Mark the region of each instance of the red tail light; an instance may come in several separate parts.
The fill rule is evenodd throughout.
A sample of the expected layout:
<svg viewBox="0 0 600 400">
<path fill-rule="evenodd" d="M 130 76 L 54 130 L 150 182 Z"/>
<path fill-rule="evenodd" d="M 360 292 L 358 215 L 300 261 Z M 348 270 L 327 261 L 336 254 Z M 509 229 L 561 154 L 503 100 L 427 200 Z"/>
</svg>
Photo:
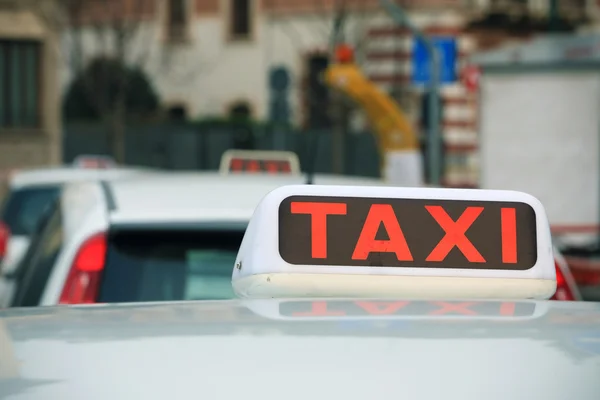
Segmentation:
<svg viewBox="0 0 600 400">
<path fill-rule="evenodd" d="M 575 296 L 561 269 L 555 261 L 556 272 L 557 288 L 554 296 L 550 299 L 554 300 L 567 301 L 576 301 Z"/>
<path fill-rule="evenodd" d="M 95 303 L 98 293 L 102 274 L 105 264 L 107 246 L 105 233 L 98 233 L 85 241 L 80 248 L 76 256 L 73 264 L 70 270 L 59 301 L 60 304 L 86 304 Z"/>
<path fill-rule="evenodd" d="M 0 222 L 0 258 L 4 257 L 7 249 L 8 243 L 10 236 L 10 230 L 8 226 L 3 222 Z"/>
</svg>

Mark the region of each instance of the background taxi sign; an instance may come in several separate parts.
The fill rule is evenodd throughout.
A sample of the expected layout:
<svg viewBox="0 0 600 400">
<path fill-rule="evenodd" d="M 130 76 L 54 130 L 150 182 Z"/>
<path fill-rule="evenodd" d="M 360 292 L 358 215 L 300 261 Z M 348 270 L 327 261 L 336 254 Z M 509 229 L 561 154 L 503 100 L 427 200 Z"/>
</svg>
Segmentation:
<svg viewBox="0 0 600 400">
<path fill-rule="evenodd" d="M 300 174 L 300 169 L 298 156 L 294 152 L 282 151 L 268 151 L 238 150 L 233 149 L 225 152 L 221 159 L 220 172 L 224 174 L 237 173 L 259 173 L 282 174 Z"/>
<path fill-rule="evenodd" d="M 256 209 L 241 245 L 232 276 L 233 289 L 242 297 L 369 297 L 442 298 L 549 299 L 557 289 L 549 225 L 543 205 L 532 196 L 521 192 L 484 190 L 301 185 L 281 187 L 268 194 Z"/>
<path fill-rule="evenodd" d="M 96 155 L 80 155 L 73 160 L 73 165 L 80 168 L 101 169 L 113 168 L 116 167 L 116 163 L 113 158 L 108 156 Z"/>
</svg>

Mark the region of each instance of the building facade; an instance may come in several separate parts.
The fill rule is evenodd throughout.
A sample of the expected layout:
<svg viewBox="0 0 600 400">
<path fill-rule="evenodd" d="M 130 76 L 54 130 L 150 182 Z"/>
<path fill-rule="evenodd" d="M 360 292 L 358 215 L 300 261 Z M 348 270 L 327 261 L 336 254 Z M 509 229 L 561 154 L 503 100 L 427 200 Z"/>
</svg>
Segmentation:
<svg viewBox="0 0 600 400">
<path fill-rule="evenodd" d="M 121 0 L 126 5 L 113 16 L 136 15 L 140 22 L 131 36 L 127 56 L 130 63 L 138 63 L 151 77 L 170 115 L 185 116 L 190 119 L 244 113 L 256 119 L 268 119 L 270 98 L 269 73 L 275 67 L 284 68 L 292 79 L 288 97 L 291 107 L 291 119 L 295 124 L 308 128 L 329 128 L 331 124 L 326 90 L 318 75 L 327 66 L 334 16 L 342 2 L 347 12 L 344 30 L 345 40 L 356 48 L 359 61 L 367 74 L 381 89 L 394 94 L 418 127 L 423 113 L 423 87 L 412 81 L 415 41 L 408 30 L 397 27 L 391 17 L 385 13 L 377 0 L 325 0 L 321 1 L 279 0 Z M 462 79 L 462 70 L 471 54 L 514 40 L 528 38 L 527 34 L 515 34 L 502 23 L 496 31 L 476 28 L 472 22 L 487 15 L 502 14 L 511 18 L 515 15 L 544 16 L 550 12 L 550 2 L 545 0 L 400 0 L 401 4 L 414 24 L 429 35 L 455 39 L 457 48 L 455 79 L 442 85 L 443 112 L 441 126 L 446 148 L 447 167 L 444 182 L 451 186 L 477 186 L 477 94 L 467 91 Z M 560 1 L 556 13 L 576 19 L 598 15 L 599 2 L 595 0 Z M 89 58 L 106 49 L 101 48 L 96 30 L 85 25 L 75 33 L 83 35 L 83 53 Z M 111 18 L 110 11 L 88 10 L 88 22 Z M 65 71 L 63 85 L 67 85 L 74 74 Z M 75 41 L 71 36 L 62 43 L 67 46 Z"/>
<path fill-rule="evenodd" d="M 34 2 L 19 0 L 2 0 L 0 4 L 0 168 L 4 182 L 8 172 L 12 169 L 56 164 L 60 162 L 61 136 L 59 79 L 58 36 L 45 17 L 45 12 L 52 12 L 53 3 L 49 0 L 41 0 Z"/>
</svg>

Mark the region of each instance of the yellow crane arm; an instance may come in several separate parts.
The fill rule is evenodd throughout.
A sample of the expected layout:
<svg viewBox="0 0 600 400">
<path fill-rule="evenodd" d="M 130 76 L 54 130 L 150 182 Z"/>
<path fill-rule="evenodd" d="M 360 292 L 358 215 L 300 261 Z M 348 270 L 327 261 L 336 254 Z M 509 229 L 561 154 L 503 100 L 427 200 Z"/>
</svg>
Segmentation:
<svg viewBox="0 0 600 400">
<path fill-rule="evenodd" d="M 401 150 L 419 150 L 418 138 L 409 120 L 405 114 L 391 97 L 376 87 L 373 83 L 368 80 L 355 64 L 351 63 L 331 64 L 325 72 L 325 82 L 331 87 L 341 91 L 358 103 L 365 111 L 368 119 L 376 134 L 381 149 L 385 152 Z"/>
</svg>

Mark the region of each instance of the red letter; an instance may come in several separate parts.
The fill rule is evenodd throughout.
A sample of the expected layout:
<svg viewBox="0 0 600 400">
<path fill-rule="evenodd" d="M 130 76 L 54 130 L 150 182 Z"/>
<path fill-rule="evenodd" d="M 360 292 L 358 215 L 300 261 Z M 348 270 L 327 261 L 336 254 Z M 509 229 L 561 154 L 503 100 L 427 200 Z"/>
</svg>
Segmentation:
<svg viewBox="0 0 600 400">
<path fill-rule="evenodd" d="M 515 303 L 511 303 L 507 302 L 506 303 L 502 303 L 500 306 L 500 314 L 503 315 L 513 316 L 515 311 Z"/>
<path fill-rule="evenodd" d="M 278 171 L 278 166 L 276 162 L 272 161 L 267 161 L 266 163 L 265 161 L 266 168 L 269 173 L 277 173 Z"/>
<path fill-rule="evenodd" d="M 231 170 L 234 171 L 239 171 L 243 170 L 243 164 L 242 160 L 237 159 L 233 159 L 231 162 Z"/>
<path fill-rule="evenodd" d="M 481 213 L 484 207 L 468 207 L 455 223 L 441 206 L 424 206 L 446 233 L 444 237 L 433 250 L 425 261 L 443 261 L 448 254 L 455 246 L 459 248 L 469 262 L 486 262 L 482 256 L 464 234 Z"/>
<path fill-rule="evenodd" d="M 394 313 L 409 304 L 410 302 L 406 301 L 388 302 L 366 302 L 356 301 L 356 305 L 360 307 L 372 315 L 389 315 Z"/>
<path fill-rule="evenodd" d="M 247 166 L 247 171 L 250 172 L 256 172 L 260 171 L 260 165 L 258 161 L 254 160 L 249 160 Z"/>
<path fill-rule="evenodd" d="M 502 252 L 502 259 L 504 263 L 517 263 L 517 244 L 516 221 L 516 208 L 501 208 L 501 216 Z"/>
<path fill-rule="evenodd" d="M 388 204 L 373 204 L 370 209 L 366 219 L 361 233 L 352 256 L 352 260 L 366 260 L 371 252 L 392 252 L 396 254 L 398 260 L 403 261 L 412 261 L 413 259 L 409 248 L 392 207 Z M 390 240 L 375 240 L 379 227 L 382 222 Z"/>
<path fill-rule="evenodd" d="M 346 215 L 346 204 L 342 203 L 328 203 L 306 202 L 291 202 L 291 213 L 296 214 L 310 214 L 311 218 L 312 258 L 327 258 L 327 215 Z"/>
<path fill-rule="evenodd" d="M 452 312 L 467 315 L 477 315 L 477 313 L 467 308 L 475 304 L 474 302 L 455 303 L 437 302 L 431 302 L 443 308 L 441 308 L 433 312 L 429 313 L 429 315 L 443 315 Z"/>
<path fill-rule="evenodd" d="M 283 163 L 282 161 L 280 168 L 282 172 L 289 172 L 291 171 L 291 167 L 289 163 L 284 161 Z"/>
<path fill-rule="evenodd" d="M 310 316 L 343 316 L 346 314 L 342 311 L 327 311 L 327 302 L 323 301 L 313 302 L 312 303 L 311 311 L 307 312 L 296 312 L 291 315 L 296 316 L 305 317 Z"/>
</svg>

